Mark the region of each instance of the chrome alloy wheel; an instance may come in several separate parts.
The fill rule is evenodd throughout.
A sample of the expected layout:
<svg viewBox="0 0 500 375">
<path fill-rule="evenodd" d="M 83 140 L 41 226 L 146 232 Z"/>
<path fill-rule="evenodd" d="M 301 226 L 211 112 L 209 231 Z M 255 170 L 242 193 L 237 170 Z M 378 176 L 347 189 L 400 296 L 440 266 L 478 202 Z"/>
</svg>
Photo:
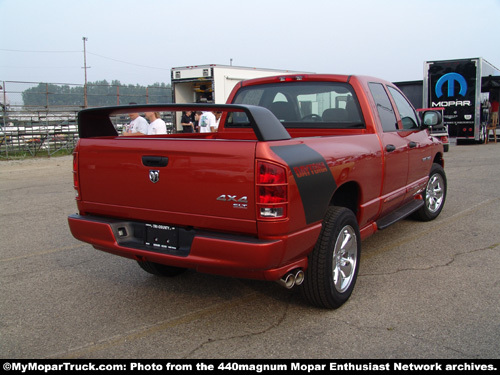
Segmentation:
<svg viewBox="0 0 500 375">
<path fill-rule="evenodd" d="M 318 307 L 332 309 L 340 308 L 350 297 L 355 285 L 358 273 L 361 253 L 361 243 L 358 223 L 353 211 L 345 207 L 331 206 L 327 210 L 322 223 L 322 228 L 314 249 L 308 256 L 308 266 L 305 276 L 304 282 L 301 286 L 301 291 L 304 297 L 312 304 Z"/>
<path fill-rule="evenodd" d="M 340 293 L 346 292 L 354 278 L 357 262 L 357 251 L 358 247 L 357 242 L 357 238 L 354 228 L 347 224 L 340 232 L 335 244 L 332 262 L 332 273 L 335 289 Z"/>
<path fill-rule="evenodd" d="M 438 211 L 443 203 L 444 198 L 445 194 L 444 187 L 445 186 L 443 177 L 440 174 L 436 173 L 431 176 L 428 182 L 426 189 L 426 201 L 425 203 L 428 209 L 432 214 Z"/>
</svg>

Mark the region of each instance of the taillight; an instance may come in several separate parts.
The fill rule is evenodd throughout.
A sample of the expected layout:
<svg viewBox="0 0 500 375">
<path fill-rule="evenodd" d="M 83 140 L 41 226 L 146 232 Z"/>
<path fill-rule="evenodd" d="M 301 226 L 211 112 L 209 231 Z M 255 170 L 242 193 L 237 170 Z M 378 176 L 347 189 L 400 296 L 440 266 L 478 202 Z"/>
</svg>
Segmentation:
<svg viewBox="0 0 500 375">
<path fill-rule="evenodd" d="M 288 189 L 286 169 L 284 167 L 271 163 L 259 161 L 257 164 L 256 183 L 256 191 L 257 213 L 259 219 L 281 219 L 287 217 L 288 195 Z"/>
<path fill-rule="evenodd" d="M 73 186 L 75 190 L 76 199 L 79 200 L 81 199 L 80 192 L 80 188 L 78 174 L 78 152 L 74 152 L 73 155 L 73 182 L 74 182 Z"/>
</svg>

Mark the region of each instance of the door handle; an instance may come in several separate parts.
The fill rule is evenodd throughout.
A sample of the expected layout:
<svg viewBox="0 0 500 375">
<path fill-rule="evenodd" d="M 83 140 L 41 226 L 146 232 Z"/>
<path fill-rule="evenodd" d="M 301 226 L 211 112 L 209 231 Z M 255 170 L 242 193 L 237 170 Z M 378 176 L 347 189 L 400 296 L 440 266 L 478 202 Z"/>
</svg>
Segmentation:
<svg viewBox="0 0 500 375">
<path fill-rule="evenodd" d="M 160 156 L 142 156 L 142 162 L 144 166 L 153 167 L 163 167 L 167 166 L 169 161 L 168 157 Z"/>
<path fill-rule="evenodd" d="M 396 147 L 394 145 L 390 144 L 389 144 L 387 145 L 386 146 L 386 151 L 388 152 L 392 152 L 396 150 Z"/>
<path fill-rule="evenodd" d="M 417 143 L 412 141 L 410 142 L 408 143 L 410 144 L 408 144 L 410 148 L 415 148 L 417 145 Z"/>
</svg>

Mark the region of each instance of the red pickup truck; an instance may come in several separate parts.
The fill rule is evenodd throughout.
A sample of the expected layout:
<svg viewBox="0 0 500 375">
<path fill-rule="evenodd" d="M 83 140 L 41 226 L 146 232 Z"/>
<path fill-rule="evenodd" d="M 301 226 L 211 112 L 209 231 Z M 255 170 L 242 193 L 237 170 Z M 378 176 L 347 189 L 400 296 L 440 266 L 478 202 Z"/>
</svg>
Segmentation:
<svg viewBox="0 0 500 375">
<path fill-rule="evenodd" d="M 426 221 L 436 218 L 444 207 L 447 184 L 444 170 L 443 146 L 437 139 L 430 137 L 427 127 L 439 122 L 439 113 L 430 111 L 422 124 L 414 109 L 398 88 L 388 82 L 371 77 L 336 75 L 289 75 L 243 81 L 236 86 L 225 105 L 206 104 L 186 105 L 166 104 L 86 109 L 79 113 L 79 141 L 74 153 L 73 173 L 78 213 L 68 218 L 71 232 L 77 239 L 90 243 L 97 249 L 136 260 L 144 270 L 157 275 L 174 276 L 188 269 L 235 277 L 278 281 L 288 288 L 298 284 L 306 300 L 319 307 L 338 308 L 349 298 L 355 284 L 360 262 L 361 241 L 368 236 L 410 215 Z M 223 112 L 217 131 L 210 133 L 170 134 L 123 137 L 118 134 L 116 123 L 117 116 L 132 112 L 180 112 L 194 109 Z"/>
</svg>

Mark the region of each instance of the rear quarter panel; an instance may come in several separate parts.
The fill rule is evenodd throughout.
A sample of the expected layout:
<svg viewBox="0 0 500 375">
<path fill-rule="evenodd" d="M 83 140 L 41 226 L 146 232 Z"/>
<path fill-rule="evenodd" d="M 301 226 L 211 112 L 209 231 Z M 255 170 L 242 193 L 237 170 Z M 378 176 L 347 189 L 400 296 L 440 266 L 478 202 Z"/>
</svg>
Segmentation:
<svg viewBox="0 0 500 375">
<path fill-rule="evenodd" d="M 361 226 L 374 219 L 379 211 L 379 197 L 382 180 L 381 148 L 378 138 L 375 134 L 359 134 L 346 136 L 329 136 L 313 138 L 301 138 L 283 142 L 259 143 L 256 151 L 257 158 L 275 160 L 289 167 L 289 194 L 290 208 L 289 220 L 283 222 L 280 227 L 275 224 L 259 222 L 259 234 L 266 236 L 275 234 L 292 232 L 321 221 L 336 189 L 345 183 L 353 183 L 359 188 L 358 217 Z M 318 161 L 325 164 L 332 181 L 318 179 L 322 171 L 317 165 Z M 318 156 L 311 162 L 299 152 L 306 149 L 308 154 Z M 287 149 L 296 154 L 296 160 L 287 156 Z"/>
</svg>

